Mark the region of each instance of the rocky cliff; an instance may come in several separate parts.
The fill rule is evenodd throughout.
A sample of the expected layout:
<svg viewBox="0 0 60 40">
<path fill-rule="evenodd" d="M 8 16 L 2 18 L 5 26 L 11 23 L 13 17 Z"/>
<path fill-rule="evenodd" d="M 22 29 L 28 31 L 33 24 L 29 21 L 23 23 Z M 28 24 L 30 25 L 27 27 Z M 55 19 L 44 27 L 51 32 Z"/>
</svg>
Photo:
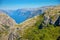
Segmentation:
<svg viewBox="0 0 60 40">
<path fill-rule="evenodd" d="M 38 15 L 31 18 L 30 19 L 28 19 L 22 23 L 20 24 L 16 24 L 15 21 L 7 15 L 7 16 L 5 12 L 0 11 L 0 40 L 20 40 L 20 38 L 22 38 L 22 36 L 24 35 L 26 29 L 35 30 L 33 29 L 34 27 L 38 27 L 39 29 L 43 29 L 44 27 L 48 27 L 49 25 L 53 25 L 54 27 L 57 26 L 60 27 L 60 6 L 52 6 L 52 7 L 46 7 L 41 10 L 45 10 L 43 11 L 43 14 Z M 46 8 L 48 8 L 46 9 Z M 39 8 L 40 9 L 40 8 Z M 36 13 L 37 14 L 37 13 Z M 32 27 L 32 28 L 31 27 Z M 31 29 L 30 28 L 31 28 Z M 34 32 L 35 32 L 35 31 Z"/>
<path fill-rule="evenodd" d="M 51 24 L 58 26 L 55 24 L 57 20 L 59 22 L 56 24 L 60 25 L 59 20 L 60 22 L 60 16 L 59 18 L 60 14 L 60 6 L 55 6 L 53 7 L 49 7 L 46 11 L 45 9 L 44 16 L 44 23 L 46 24 L 50 23 L 48 24 Z"/>
<path fill-rule="evenodd" d="M 22 25 L 20 25 L 23 28 L 24 27 L 25 30 L 21 32 L 23 33 L 23 35 L 22 38 L 23 40 L 60 40 L 59 36 L 60 37 L 60 31 L 59 30 L 60 30 L 60 6 L 54 6 L 54 7 L 52 6 L 52 7 L 49 7 L 44 12 L 42 15 L 36 16 L 29 20 L 25 21 Z M 32 21 L 33 20 L 33 21 Z M 27 25 L 28 24 L 28 25 Z M 27 26 L 26 25 L 27 25 Z"/>
<path fill-rule="evenodd" d="M 27 26 L 33 26 L 36 22 L 40 22 L 42 25 L 47 26 L 48 24 L 56 26 L 58 26 L 59 24 L 60 27 L 60 6 L 50 6 L 52 7 L 47 7 L 47 8 L 46 10 L 46 6 L 44 11 L 43 14 L 36 16 L 27 20 L 20 24 L 20 26 L 25 28 Z M 41 22 L 41 20 L 42 20 L 42 21 Z M 58 25 L 57 25 L 57 24 L 58 24 Z"/>
<path fill-rule="evenodd" d="M 6 14 L 5 13 L 5 12 L 0 11 L 0 40 L 8 40 L 8 36 L 10 32 L 11 28 L 13 28 L 16 23 L 15 22 L 15 21 Z"/>
</svg>

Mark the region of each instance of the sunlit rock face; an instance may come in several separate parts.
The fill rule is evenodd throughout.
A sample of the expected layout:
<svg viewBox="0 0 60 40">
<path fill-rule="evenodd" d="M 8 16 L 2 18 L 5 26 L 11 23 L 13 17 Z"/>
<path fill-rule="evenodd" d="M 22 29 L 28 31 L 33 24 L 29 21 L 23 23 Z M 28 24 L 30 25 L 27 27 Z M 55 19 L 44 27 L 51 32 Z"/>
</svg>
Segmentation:
<svg viewBox="0 0 60 40">
<path fill-rule="evenodd" d="M 0 11 L 0 40 L 8 40 L 11 28 L 13 28 L 15 24 L 16 24 L 14 20 L 8 16 L 5 12 Z"/>
<path fill-rule="evenodd" d="M 16 40 L 17 38 L 20 38 L 20 35 L 24 34 L 24 30 L 29 28 L 29 27 L 32 27 L 35 26 L 37 24 L 37 22 L 41 22 L 41 24 L 39 23 L 38 27 L 39 26 L 39 29 L 42 29 L 43 27 L 45 27 L 45 25 L 48 25 L 49 23 L 53 25 L 56 25 L 56 26 L 59 25 L 60 26 L 60 16 L 59 15 L 60 15 L 60 12 L 59 13 L 60 9 L 59 8 L 58 9 L 54 7 L 53 8 L 48 8 L 47 10 L 45 10 L 45 14 L 43 15 L 43 17 L 40 18 L 40 16 L 39 16 L 40 14 L 42 15 L 41 13 L 43 13 L 41 12 L 42 10 L 39 9 L 39 10 L 31 10 L 29 11 L 27 10 L 25 11 L 25 10 L 23 10 L 21 11 L 21 10 L 9 11 L 9 12 L 2 12 L 2 11 L 0 11 L 0 33 L 2 34 L 0 35 L 1 37 L 0 37 L 0 40 Z M 8 26 L 11 27 L 11 28 L 7 30 Z M 43 21 L 41 22 L 41 20 L 39 20 L 43 18 Z M 22 22 L 21 24 L 16 24 L 16 23 L 19 23 Z M 28 18 L 31 18 L 31 19 L 28 19 Z M 24 21 L 23 23 L 22 21 Z M 8 16 L 8 15 L 10 15 Z M 37 16 L 37 15 L 39 15 Z M 34 17 L 32 18 L 32 17 Z M 12 18 L 14 18 L 12 19 Z M 13 20 L 13 19 L 15 19 Z M 16 23 L 15 22 L 16 21 Z M 5 28 L 5 27 L 7 27 Z M 57 11 L 56 11 L 57 10 Z M 7 15 L 6 14 L 7 14 Z M 10 17 L 9 17 L 10 16 Z M 27 20 L 28 19 L 28 20 Z M 15 20 L 15 21 L 14 21 Z M 26 21 L 25 20 L 26 20 Z M 15 24 L 16 24 L 16 25 Z M 47 27 L 47 26 L 46 26 Z M 20 33 L 20 34 L 19 34 Z M 5 34 L 6 34 L 6 35 Z"/>
<path fill-rule="evenodd" d="M 16 24 L 14 20 L 4 13 L 5 12 L 0 11 L 0 24 L 6 25 L 11 27 L 12 26 L 15 24 Z"/>
<path fill-rule="evenodd" d="M 48 16 L 50 16 L 48 17 L 52 20 L 52 24 L 54 24 L 60 15 L 59 11 L 60 13 L 60 6 L 55 6 L 52 8 L 48 8 L 48 10 L 44 11 L 47 13 L 44 15 Z"/>
<path fill-rule="evenodd" d="M 42 23 L 44 23 L 40 25 L 39 27 L 43 27 L 43 25 L 43 24 L 46 25 L 47 27 L 48 24 L 56 26 L 60 26 L 60 6 L 51 6 L 53 7 L 48 7 L 44 12 L 44 16 L 43 14 L 44 18 L 44 21 Z"/>
</svg>

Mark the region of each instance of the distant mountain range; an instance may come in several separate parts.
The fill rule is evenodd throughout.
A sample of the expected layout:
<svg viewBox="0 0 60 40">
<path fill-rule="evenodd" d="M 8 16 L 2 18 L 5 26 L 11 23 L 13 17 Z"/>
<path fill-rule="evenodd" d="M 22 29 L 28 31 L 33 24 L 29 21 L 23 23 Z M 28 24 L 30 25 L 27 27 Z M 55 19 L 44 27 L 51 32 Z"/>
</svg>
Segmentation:
<svg viewBox="0 0 60 40">
<path fill-rule="evenodd" d="M 27 9 L 18 9 L 18 10 L 0 10 L 0 38 L 1 40 L 11 40 L 12 39 L 12 40 L 17 40 L 17 39 L 19 40 L 22 39 L 22 40 L 26 40 L 26 37 L 28 40 L 32 38 L 32 35 L 34 38 L 33 40 L 35 39 L 35 37 L 38 37 L 39 39 L 40 40 L 41 37 L 42 37 L 42 35 L 44 35 L 43 38 L 41 38 L 45 40 L 44 38 L 45 38 L 44 36 L 48 37 L 47 39 L 50 39 L 51 38 L 53 40 L 54 39 L 55 40 L 55 36 L 57 40 L 57 36 L 60 37 L 59 33 L 60 34 L 60 6 L 52 6 L 52 7 L 42 7 L 42 8 L 37 8 L 37 9 L 28 9 L 28 10 Z M 46 35 L 46 33 L 48 34 Z M 30 36 L 31 38 L 29 38 Z M 15 19 L 13 20 L 13 19 Z M 17 21 L 15 22 L 15 21 Z M 39 29 L 41 29 L 39 30 Z M 30 30 L 32 30 L 30 31 Z M 32 34 L 30 35 L 30 34 Z M 40 35 L 40 34 L 42 34 Z M 47 36 L 47 35 L 49 35 Z M 53 36 L 53 35 L 55 35 Z M 47 10 L 46 10 L 47 9 Z M 25 20 L 26 20 L 26 21 Z M 17 24 L 18 23 L 18 24 Z M 28 29 L 28 30 L 27 30 Z M 58 34 L 58 35 L 57 35 Z M 49 36 L 49 37 L 48 36 Z"/>
<path fill-rule="evenodd" d="M 4 12 L 16 21 L 16 23 L 20 23 L 26 20 L 35 16 L 43 13 L 44 12 L 40 9 L 29 9 L 31 10 L 23 9 L 18 9 L 16 10 L 0 10 L 0 11 Z"/>
<path fill-rule="evenodd" d="M 53 8 L 57 6 L 44 6 L 46 7 L 35 8 L 23 9 L 11 10 L 0 10 L 0 11 L 4 12 L 16 21 L 17 24 L 18 22 L 18 24 L 28 19 L 41 14 L 45 12 L 44 11 L 50 8 Z"/>
</svg>

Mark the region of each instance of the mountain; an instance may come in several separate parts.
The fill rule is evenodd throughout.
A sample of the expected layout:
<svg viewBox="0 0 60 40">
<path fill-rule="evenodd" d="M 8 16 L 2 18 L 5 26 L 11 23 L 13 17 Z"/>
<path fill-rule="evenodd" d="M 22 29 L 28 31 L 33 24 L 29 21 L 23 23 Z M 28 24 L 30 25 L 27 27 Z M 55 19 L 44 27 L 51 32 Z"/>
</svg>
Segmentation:
<svg viewBox="0 0 60 40">
<path fill-rule="evenodd" d="M 19 9 L 15 10 L 0 10 L 4 12 L 16 21 L 16 23 L 20 23 L 26 20 L 35 16 L 43 13 L 43 11 L 39 9 L 37 10 L 38 9 L 33 10 L 35 9 Z"/>
<path fill-rule="evenodd" d="M 47 26 L 48 24 L 51 24 L 51 25 L 56 25 L 56 21 L 58 20 L 58 23 L 57 24 L 59 24 L 60 25 L 60 6 L 52 6 L 51 7 L 49 6 L 49 7 L 46 7 L 44 8 L 42 7 L 42 9 L 45 9 L 42 14 L 39 15 L 37 15 L 29 19 L 28 19 L 25 21 L 24 22 L 20 23 L 20 26 L 25 28 L 26 27 L 26 24 L 27 26 L 33 26 L 38 21 L 38 23 L 40 22 L 42 25 L 46 25 Z M 35 19 L 35 18 L 37 18 Z M 27 24 L 27 23 L 29 23 Z M 47 8 L 47 9 L 46 9 Z M 40 20 L 41 20 L 41 21 Z M 35 21 L 35 22 L 34 21 Z M 33 23 L 34 22 L 34 23 Z M 28 25 L 29 24 L 29 25 Z"/>
<path fill-rule="evenodd" d="M 21 40 L 19 39 L 24 40 L 58 40 L 56 39 L 60 37 L 60 6 L 48 6 L 50 7 L 45 7 L 34 9 L 27 9 L 29 10 L 25 9 L 11 10 L 0 10 L 0 39 L 3 40 Z M 22 22 L 20 24 L 20 21 L 24 21 Z M 15 21 L 16 21 L 16 22 L 15 23 Z M 17 23 L 18 23 L 18 24 L 17 25 Z"/>
<path fill-rule="evenodd" d="M 17 23 L 19 23 L 40 14 L 41 13 L 41 10 L 39 10 L 38 11 L 36 10 L 36 11 L 34 10 L 32 11 L 32 10 L 22 10 L 22 9 L 18 9 L 18 10 L 0 10 L 0 38 L 1 40 L 10 40 L 13 39 L 14 36 L 14 40 L 16 40 L 16 36 L 20 38 L 19 33 L 17 31 L 21 31 L 22 28 L 19 27 L 18 29 L 16 25 L 18 25 Z M 35 12 L 37 12 L 35 13 Z M 17 21 L 15 22 L 15 21 Z M 27 24 L 27 25 L 29 25 Z M 19 28 L 21 28 L 19 29 Z M 37 14 L 36 13 L 37 13 Z M 21 33 L 22 33 L 22 32 Z"/>
<path fill-rule="evenodd" d="M 49 8 L 53 8 L 57 6 L 44 6 L 46 7 L 35 8 L 23 9 L 11 10 L 0 10 L 1 11 L 3 11 L 4 12 L 16 21 L 17 24 L 18 22 L 18 24 L 25 21 L 26 20 L 33 17 L 43 13 L 43 12 Z"/>
<path fill-rule="evenodd" d="M 48 21 L 50 24 L 55 24 L 55 23 L 59 17 L 60 15 L 60 6 L 57 6 L 49 8 L 45 11 L 44 19 L 46 19 L 45 21 L 47 24 L 47 19 Z"/>
<path fill-rule="evenodd" d="M 16 22 L 9 16 L 4 12 L 0 11 L 0 40 L 7 40 L 8 38 L 8 36 L 10 32 L 11 28 L 15 27 L 13 26 L 16 25 Z"/>
<path fill-rule="evenodd" d="M 25 21 L 25 22 L 21 23 L 21 24 L 17 25 L 19 29 L 21 28 L 21 31 L 20 32 L 18 31 L 20 33 L 21 39 L 23 39 L 23 40 L 60 40 L 60 6 L 52 6 L 52 7 L 48 7 L 48 9 L 45 10 L 43 14 L 37 16 L 35 16 L 32 18 Z M 22 32 L 22 33 L 20 33 L 20 32 Z M 21 36 L 21 34 L 23 35 Z"/>
<path fill-rule="evenodd" d="M 13 26 L 15 23 L 15 21 L 5 13 L 1 11 L 0 12 L 0 24 L 11 26 Z"/>
</svg>

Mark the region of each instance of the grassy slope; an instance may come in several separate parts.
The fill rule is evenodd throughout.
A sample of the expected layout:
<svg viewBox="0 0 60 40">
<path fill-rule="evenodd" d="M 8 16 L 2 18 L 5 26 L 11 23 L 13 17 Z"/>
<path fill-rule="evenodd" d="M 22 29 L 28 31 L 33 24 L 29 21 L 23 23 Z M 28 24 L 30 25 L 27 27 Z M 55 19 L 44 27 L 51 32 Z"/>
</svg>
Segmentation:
<svg viewBox="0 0 60 40">
<path fill-rule="evenodd" d="M 36 21 L 36 23 L 32 26 L 29 27 L 28 25 L 29 28 L 24 30 L 24 34 L 23 35 L 22 40 L 57 40 L 57 39 L 60 35 L 60 26 L 53 27 L 55 26 L 48 24 L 48 28 L 47 26 L 45 27 L 42 28 L 44 29 L 40 29 L 38 28 L 41 23 L 42 23 L 43 19 L 43 15 L 39 15 L 41 16 L 37 17 L 38 21 Z M 44 15 L 51 17 L 51 18 L 54 22 L 56 19 L 56 14 L 58 17 L 60 14 L 58 15 L 59 11 L 60 11 L 60 7 L 56 7 L 51 9 L 50 7 L 47 11 L 48 12 L 45 11 L 46 14 Z M 57 10 L 57 11 L 56 12 L 56 10 Z M 26 27 L 27 27 L 27 26 L 26 25 Z"/>
<path fill-rule="evenodd" d="M 13 26 L 16 28 L 14 29 L 19 28 L 19 30 L 16 30 L 20 37 L 21 36 L 23 37 L 20 39 L 25 40 L 56 40 L 60 35 L 60 26 L 53 27 L 55 26 L 51 25 L 48 25 L 48 27 L 44 27 L 43 29 L 39 29 L 39 26 L 42 22 L 44 18 L 43 19 L 43 15 L 39 15 L 41 16 L 36 16 L 30 19 L 29 19 L 21 24 L 17 24 Z M 7 36 L 6 38 L 5 36 L 9 34 L 8 30 L 5 29 L 1 30 L 0 28 L 0 40 L 4 40 L 4 37 L 6 40 Z M 58 10 L 59 9 L 60 10 L 59 8 L 60 8 L 60 7 L 59 7 L 55 7 L 58 8 L 57 11 L 56 11 L 54 8 L 52 12 L 49 8 L 48 11 L 46 13 L 46 17 L 49 12 L 51 19 L 52 17 L 53 22 L 55 20 L 55 16 L 52 15 L 52 13 L 56 15 L 56 14 Z M 2 27 L 3 28 L 7 26 L 4 26 L 0 25 L 0 27 Z"/>
<path fill-rule="evenodd" d="M 44 27 L 43 29 L 39 29 L 38 26 L 41 22 L 42 21 L 42 17 L 39 18 L 41 19 L 40 22 L 38 20 L 37 25 L 32 26 L 25 30 L 24 29 L 24 33 L 22 39 L 27 40 L 25 39 L 32 40 L 56 40 L 60 35 L 60 27 L 56 26 L 55 28 L 53 25 L 48 25 L 48 27 Z"/>
</svg>

